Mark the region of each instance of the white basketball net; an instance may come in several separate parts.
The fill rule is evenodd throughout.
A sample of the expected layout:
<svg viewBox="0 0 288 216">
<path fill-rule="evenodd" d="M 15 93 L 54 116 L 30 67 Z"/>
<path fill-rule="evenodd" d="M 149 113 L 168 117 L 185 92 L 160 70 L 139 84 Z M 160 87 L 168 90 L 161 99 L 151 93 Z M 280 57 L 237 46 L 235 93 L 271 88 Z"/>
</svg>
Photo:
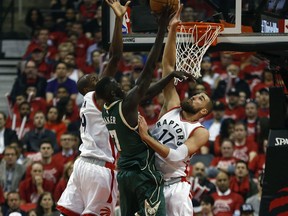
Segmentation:
<svg viewBox="0 0 288 216">
<path fill-rule="evenodd" d="M 201 28 L 201 34 L 198 30 L 198 26 L 194 25 L 189 28 L 185 27 L 180 24 L 180 28 L 181 28 L 179 32 L 177 32 L 176 39 L 176 71 L 185 71 L 191 74 L 196 79 L 202 76 L 200 72 L 201 68 L 201 62 L 204 55 L 209 47 L 216 39 L 221 30 L 221 26 L 214 26 L 207 24 L 207 28 L 204 33 L 204 28 Z"/>
</svg>

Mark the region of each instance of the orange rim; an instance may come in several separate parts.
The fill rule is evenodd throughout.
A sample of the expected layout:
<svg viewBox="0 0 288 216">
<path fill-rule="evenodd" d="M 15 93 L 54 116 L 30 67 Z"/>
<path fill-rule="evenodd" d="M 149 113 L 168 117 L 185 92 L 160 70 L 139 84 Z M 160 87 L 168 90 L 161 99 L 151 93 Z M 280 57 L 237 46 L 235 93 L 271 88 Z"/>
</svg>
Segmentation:
<svg viewBox="0 0 288 216">
<path fill-rule="evenodd" d="M 220 23 L 216 23 L 202 22 L 182 22 L 178 24 L 177 32 L 183 32 L 195 27 L 196 25 L 198 30 L 198 31 L 202 32 L 203 31 L 207 31 L 207 27 L 209 26 L 211 27 L 210 31 L 214 31 L 218 28 L 220 27 L 220 32 L 224 30 L 224 25 Z"/>
</svg>

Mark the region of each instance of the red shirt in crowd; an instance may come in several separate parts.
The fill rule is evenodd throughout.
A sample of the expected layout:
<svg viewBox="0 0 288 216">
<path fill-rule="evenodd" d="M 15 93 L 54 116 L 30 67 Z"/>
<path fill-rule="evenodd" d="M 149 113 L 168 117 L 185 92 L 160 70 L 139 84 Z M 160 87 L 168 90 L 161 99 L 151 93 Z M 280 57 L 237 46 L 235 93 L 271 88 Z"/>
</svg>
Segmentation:
<svg viewBox="0 0 288 216">
<path fill-rule="evenodd" d="M 27 178 L 29 179 L 26 179 L 21 182 L 20 183 L 19 188 L 19 192 L 21 199 L 25 200 L 26 203 L 36 203 L 39 197 L 39 196 L 37 193 L 37 189 L 35 184 L 33 183 L 32 178 Z M 43 179 L 43 190 L 49 192 L 53 194 L 55 185 L 53 182 L 45 179 Z"/>
<path fill-rule="evenodd" d="M 214 211 L 213 209 L 214 216 L 232 216 L 236 209 L 237 210 L 241 211 L 240 210 L 241 205 L 244 203 L 242 196 L 234 192 L 233 193 L 230 189 L 223 193 L 222 193 L 218 191 L 211 194 L 215 201 L 214 204 Z"/>
</svg>

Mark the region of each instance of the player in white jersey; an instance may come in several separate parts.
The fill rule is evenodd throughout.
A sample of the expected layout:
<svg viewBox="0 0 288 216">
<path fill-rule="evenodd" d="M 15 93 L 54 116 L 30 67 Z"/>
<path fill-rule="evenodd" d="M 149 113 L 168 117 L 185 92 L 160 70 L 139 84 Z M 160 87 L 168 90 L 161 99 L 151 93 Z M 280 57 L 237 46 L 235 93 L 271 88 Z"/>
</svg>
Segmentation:
<svg viewBox="0 0 288 216">
<path fill-rule="evenodd" d="M 80 78 L 77 83 L 79 92 L 84 96 L 84 101 L 80 110 L 81 124 L 80 128 L 82 143 L 80 147 L 81 155 L 76 161 L 71 175 L 65 190 L 57 203 L 57 208 L 62 214 L 67 216 L 94 215 L 113 215 L 115 209 L 117 198 L 117 187 L 115 165 L 116 153 L 114 145 L 110 140 L 108 131 L 102 118 L 101 110 L 104 101 L 97 99 L 95 91 L 95 86 L 99 79 L 96 74 L 88 74 Z M 117 0 L 105 0 L 113 10 L 116 16 L 115 22 L 114 33 L 111 46 L 110 46 L 108 63 L 100 77 L 107 76 L 114 76 L 117 71 L 117 65 L 122 55 L 123 50 L 122 35 L 122 23 L 123 17 L 130 2 L 129 0 L 123 7 Z"/>
<path fill-rule="evenodd" d="M 201 147 L 207 143 L 209 136 L 209 132 L 197 121 L 201 118 L 209 114 L 213 108 L 213 104 L 210 98 L 204 93 L 199 93 L 181 102 L 172 80 L 164 89 L 164 103 L 158 120 L 151 132 L 152 136 L 149 135 L 147 123 L 141 115 L 139 118 L 139 131 L 141 138 L 157 152 L 158 159 L 156 161 L 156 167 L 164 174 L 164 193 L 166 204 L 166 211 L 168 216 L 174 216 L 193 215 L 193 209 L 190 191 L 191 184 L 186 181 L 188 170 L 189 162 L 193 154 L 197 152 Z M 165 45 L 162 62 L 163 68 L 163 72 L 162 76 L 166 76 L 174 70 L 176 58 L 176 29 L 179 22 L 181 10 L 183 6 L 181 5 L 171 21 L 167 41 Z"/>
</svg>

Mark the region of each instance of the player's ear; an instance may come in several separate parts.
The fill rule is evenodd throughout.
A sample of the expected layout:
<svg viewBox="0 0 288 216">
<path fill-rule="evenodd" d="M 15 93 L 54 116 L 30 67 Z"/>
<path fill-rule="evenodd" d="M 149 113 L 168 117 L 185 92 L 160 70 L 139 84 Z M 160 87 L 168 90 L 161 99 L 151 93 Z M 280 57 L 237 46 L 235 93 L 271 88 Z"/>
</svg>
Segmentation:
<svg viewBox="0 0 288 216">
<path fill-rule="evenodd" d="M 200 111 L 200 113 L 204 116 L 206 116 L 208 114 L 208 110 L 206 108 L 202 108 Z"/>
</svg>

